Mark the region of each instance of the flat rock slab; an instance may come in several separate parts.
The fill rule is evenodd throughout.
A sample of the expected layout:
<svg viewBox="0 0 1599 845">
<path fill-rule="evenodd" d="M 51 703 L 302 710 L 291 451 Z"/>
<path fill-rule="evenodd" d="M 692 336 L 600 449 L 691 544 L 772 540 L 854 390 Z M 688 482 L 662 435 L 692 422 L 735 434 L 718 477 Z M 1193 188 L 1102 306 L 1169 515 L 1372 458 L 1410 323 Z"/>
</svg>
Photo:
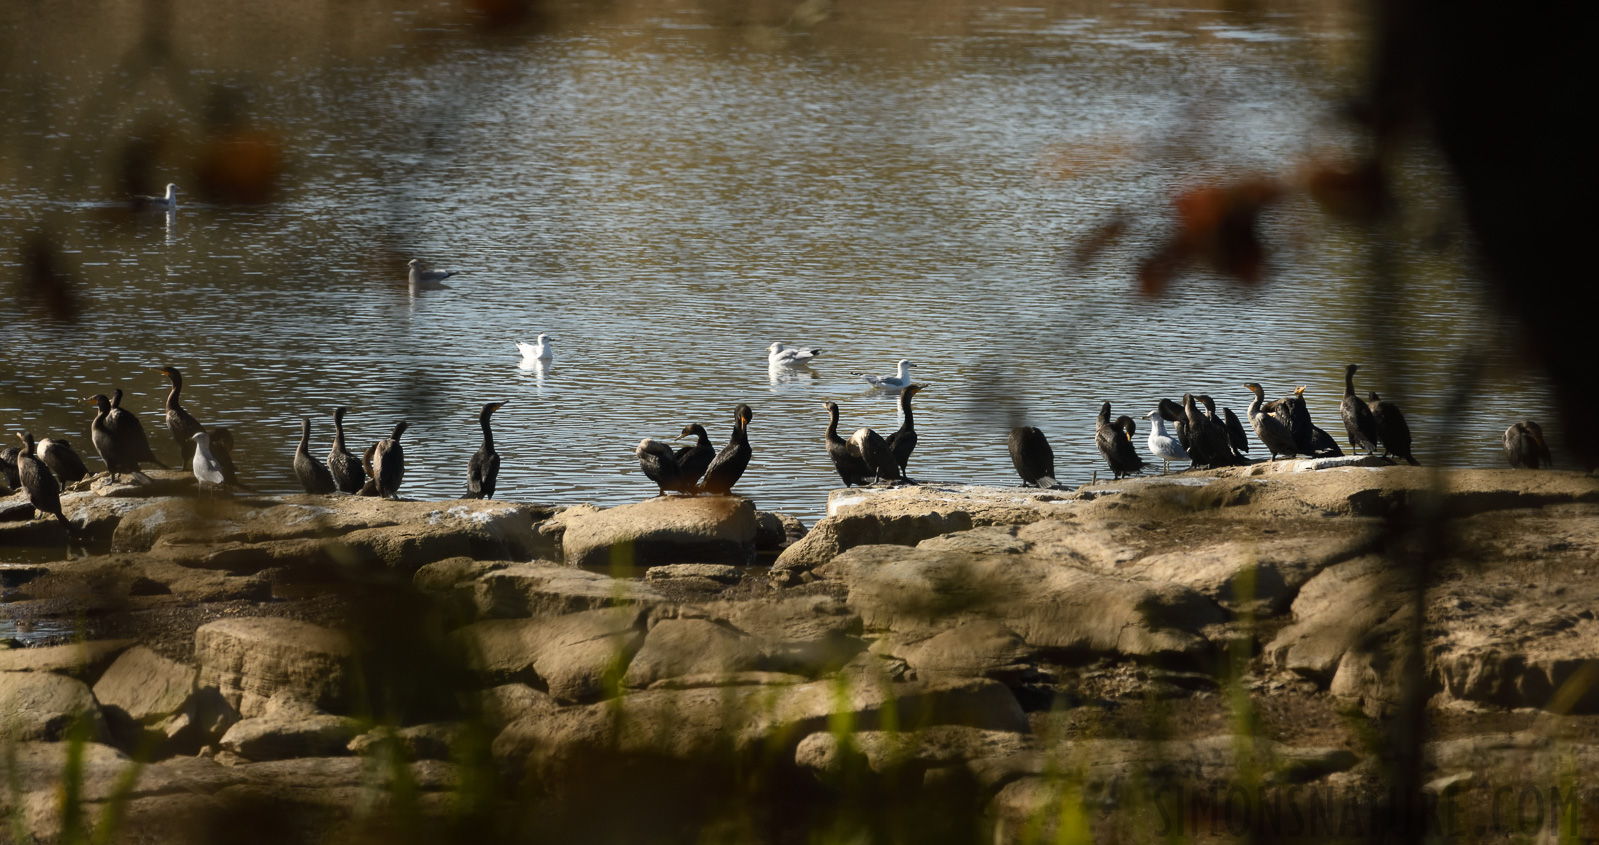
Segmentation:
<svg viewBox="0 0 1599 845">
<path fill-rule="evenodd" d="M 301 621 L 272 617 L 248 617 L 219 620 L 200 627 L 195 633 L 195 654 L 199 667 L 199 685 L 217 687 L 227 701 L 246 719 L 264 713 L 269 698 L 286 691 L 322 708 L 337 711 L 347 700 L 353 656 L 350 642 L 342 633 Z"/>
<path fill-rule="evenodd" d="M 607 692 L 607 679 L 618 680 L 644 637 L 644 613 L 638 608 L 616 607 L 543 618 L 482 621 L 463 628 L 451 635 L 464 650 L 471 669 L 493 681 L 526 683 L 546 688 L 552 697 L 566 702 L 595 700 Z"/>
<path fill-rule="evenodd" d="M 861 614 L 867 628 L 899 632 L 938 631 L 965 621 L 992 619 L 1019 635 L 1028 646 L 1091 655 L 1106 654 L 1145 659 L 1172 659 L 1201 664 L 1214 654 L 1214 645 L 1202 634 L 1205 627 L 1226 621 L 1226 613 L 1213 602 L 1187 587 L 1163 583 L 1137 583 L 1094 573 L 1049 559 L 1025 555 L 997 555 L 892 546 L 863 546 L 845 553 L 818 572 L 825 577 L 842 580 L 849 589 L 849 606 Z"/>
<path fill-rule="evenodd" d="M 472 582 L 471 600 L 478 618 L 495 619 L 553 616 L 607 607 L 634 605 L 653 606 L 666 602 L 667 598 L 649 585 L 571 567 L 539 562 L 497 568 L 485 573 Z"/>
<path fill-rule="evenodd" d="M 0 650 L 0 671 L 30 671 L 62 673 L 93 680 L 121 653 L 136 644 L 137 640 L 127 639 L 89 641 L 76 644 Z"/>
<path fill-rule="evenodd" d="M 117 710 L 129 719 L 146 724 L 152 724 L 187 709 L 195 692 L 196 668 L 162 657 L 144 646 L 135 646 L 122 654 L 106 671 L 93 688 L 95 697 L 104 708 Z"/>
<path fill-rule="evenodd" d="M 720 582 L 726 584 L 736 584 L 743 578 L 743 570 L 739 567 L 715 564 L 674 564 L 648 568 L 645 574 L 645 581 L 658 581 L 687 578 L 701 578 Z"/>
<path fill-rule="evenodd" d="M 751 638 L 728 627 L 701 619 L 665 619 L 656 623 L 649 631 L 642 646 L 630 661 L 623 683 L 628 687 L 643 688 L 666 679 L 700 675 L 724 675 L 765 669 L 763 651 Z"/>
<path fill-rule="evenodd" d="M 682 563 L 707 563 L 740 566 L 754 564 L 756 556 L 757 517 L 752 502 L 733 496 L 664 496 L 633 504 L 567 517 L 562 541 L 563 559 L 569 565 L 598 569 L 630 569 Z"/>
</svg>

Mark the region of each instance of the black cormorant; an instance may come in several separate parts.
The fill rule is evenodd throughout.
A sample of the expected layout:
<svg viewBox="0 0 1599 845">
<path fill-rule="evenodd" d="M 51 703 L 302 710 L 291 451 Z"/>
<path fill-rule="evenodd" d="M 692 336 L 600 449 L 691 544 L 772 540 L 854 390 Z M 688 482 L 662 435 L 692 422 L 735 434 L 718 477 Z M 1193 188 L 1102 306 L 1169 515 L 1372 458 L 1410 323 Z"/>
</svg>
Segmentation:
<svg viewBox="0 0 1599 845">
<path fill-rule="evenodd" d="M 703 492 L 726 495 L 739 480 L 747 467 L 752 453 L 747 434 L 747 427 L 752 418 L 752 412 L 748 405 L 740 403 L 735 410 L 735 426 L 728 443 L 716 456 L 706 471 L 698 489 Z"/>
<path fill-rule="evenodd" d="M 1403 458 L 1412 466 L 1419 466 L 1419 462 L 1412 456 L 1412 440 L 1407 421 L 1397 405 L 1392 402 L 1382 400 L 1376 392 L 1368 392 L 1368 405 L 1375 421 L 1378 440 L 1382 444 L 1385 457 L 1392 456 Z"/>
<path fill-rule="evenodd" d="M 1286 425 L 1294 439 L 1297 454 L 1317 458 L 1343 456 L 1342 450 L 1328 433 L 1313 424 L 1304 396 L 1305 386 L 1298 386 L 1293 395 L 1264 403 L 1261 410 L 1274 416 Z"/>
<path fill-rule="evenodd" d="M 395 427 L 390 438 L 379 441 L 374 448 L 372 462 L 377 494 L 385 498 L 397 498 L 399 488 L 402 482 L 405 469 L 403 451 L 400 440 L 401 436 L 408 427 L 408 421 L 401 421 Z"/>
<path fill-rule="evenodd" d="M 1263 410 L 1265 402 L 1264 390 L 1260 384 L 1251 382 L 1242 385 L 1255 395 L 1248 407 L 1247 414 L 1258 438 L 1268 450 L 1272 461 L 1279 455 L 1292 457 L 1299 452 L 1293 435 L 1288 426 L 1276 416 Z"/>
<path fill-rule="evenodd" d="M 317 494 L 332 494 L 336 489 L 331 474 L 326 466 L 312 458 L 309 452 L 310 417 L 302 417 L 302 435 L 296 450 L 293 463 L 296 475 L 306 493 Z"/>
<path fill-rule="evenodd" d="M 678 465 L 680 482 L 684 491 L 691 492 L 715 457 L 716 451 L 709 439 L 706 429 L 700 424 L 695 423 L 685 426 L 677 439 L 692 436 L 696 437 L 696 442 L 676 450 L 674 458 Z"/>
<path fill-rule="evenodd" d="M 340 492 L 357 493 L 361 491 L 367 480 L 367 472 L 363 469 L 362 462 L 348 450 L 343 426 L 343 419 L 348 409 L 342 405 L 334 409 L 335 436 L 326 464 L 334 481 L 335 486 Z"/>
<path fill-rule="evenodd" d="M 670 445 L 662 441 L 646 438 L 639 443 L 635 450 L 641 469 L 647 477 L 657 485 L 662 496 L 670 492 L 681 492 L 684 488 L 681 470 Z"/>
<path fill-rule="evenodd" d="M 1112 422 L 1110 417 L 1111 403 L 1105 402 L 1099 412 L 1096 423 L 1096 445 L 1112 471 L 1114 478 L 1119 479 L 1126 475 L 1143 470 L 1143 463 L 1131 441 L 1132 432 L 1136 430 L 1130 417 L 1123 416 Z"/>
<path fill-rule="evenodd" d="M 483 437 L 481 446 L 473 456 L 469 464 L 468 498 L 481 499 L 493 499 L 500 465 L 500 457 L 494 447 L 490 421 L 491 415 L 506 403 L 503 402 L 484 403 L 480 413 L 479 419 Z"/>
<path fill-rule="evenodd" d="M 0 476 L 11 489 L 20 489 L 21 484 L 17 469 L 16 460 L 20 450 L 19 447 L 7 447 L 0 450 Z"/>
<path fill-rule="evenodd" d="M 1353 451 L 1357 453 L 1362 449 L 1374 454 L 1379 438 L 1375 419 L 1367 403 L 1356 394 L 1353 387 L 1353 377 L 1358 369 L 1358 365 L 1350 364 L 1346 366 L 1346 390 L 1340 405 L 1340 410 Z"/>
<path fill-rule="evenodd" d="M 919 384 L 911 384 L 902 388 L 898 401 L 900 410 L 903 416 L 903 423 L 899 429 L 886 437 L 887 445 L 892 452 L 898 469 L 899 477 L 903 480 L 908 480 L 906 473 L 908 461 L 917 443 L 917 435 L 914 424 L 911 400 L 923 387 Z"/>
<path fill-rule="evenodd" d="M 97 405 L 97 413 L 91 424 L 91 443 L 105 463 L 113 481 L 123 473 L 139 473 L 139 463 L 146 462 L 160 463 L 155 461 L 147 439 L 137 417 L 125 409 L 113 408 L 112 401 L 103 394 L 98 394 L 85 401 Z"/>
<path fill-rule="evenodd" d="M 1224 435 L 1227 446 L 1226 455 L 1228 465 L 1248 463 L 1243 454 L 1248 451 L 1247 438 L 1238 422 L 1237 418 L 1226 408 L 1226 415 L 1218 415 L 1216 402 L 1209 395 L 1201 394 L 1193 398 L 1204 407 L 1209 426 L 1218 430 Z M 1229 417 L 1233 426 L 1239 426 L 1236 435 L 1229 423 Z"/>
<path fill-rule="evenodd" d="M 70 524 L 62 511 L 60 500 L 60 486 L 48 467 L 36 457 L 34 440 L 30 433 L 18 433 L 24 444 L 17 456 L 17 469 L 20 483 L 34 509 L 42 513 L 54 515 L 70 531 Z"/>
<path fill-rule="evenodd" d="M 1158 404 L 1158 413 L 1165 421 L 1173 423 L 1173 430 L 1180 445 L 1187 451 L 1191 441 L 1191 436 L 1186 412 L 1181 404 L 1169 399 L 1162 398 Z M 1192 461 L 1191 457 L 1185 459 Z"/>
<path fill-rule="evenodd" d="M 138 464 L 151 463 L 163 469 L 170 468 L 155 456 L 147 435 L 138 416 L 120 405 L 124 395 L 122 388 L 115 388 L 110 398 L 109 406 L 110 410 L 106 417 L 106 423 L 113 436 L 126 447 L 130 460 Z"/>
<path fill-rule="evenodd" d="M 854 432 L 847 442 L 847 446 L 851 454 L 858 456 L 874 475 L 874 484 L 883 481 L 903 481 L 892 451 L 883 437 L 870 427 L 863 427 Z"/>
<path fill-rule="evenodd" d="M 1008 445 L 1014 468 L 1023 481 L 1023 486 L 1031 485 L 1046 489 L 1056 487 L 1053 452 L 1043 432 L 1035 426 L 1014 427 L 1009 434 Z"/>
<path fill-rule="evenodd" d="M 829 456 L 842 481 L 847 486 L 863 486 L 869 483 L 869 479 L 874 473 L 857 451 L 851 450 L 848 441 L 838 435 L 839 408 L 836 402 L 828 401 L 824 406 L 829 414 L 829 423 L 826 430 L 825 441 Z"/>
<path fill-rule="evenodd" d="M 89 472 L 82 459 L 65 439 L 47 437 L 38 441 L 35 454 L 55 475 L 62 486 L 76 482 L 87 476 Z"/>
<path fill-rule="evenodd" d="M 1553 467 L 1552 457 L 1547 447 L 1539 424 L 1531 420 L 1524 420 L 1511 425 L 1503 434 L 1503 448 L 1511 466 L 1515 468 L 1537 469 L 1545 465 Z"/>
<path fill-rule="evenodd" d="M 183 379 L 179 370 L 172 366 L 164 366 L 159 370 L 171 380 L 172 387 L 165 400 L 165 413 L 166 425 L 174 440 L 179 446 L 185 468 L 190 467 L 196 447 L 193 435 L 205 431 L 204 427 L 186 410 L 181 406 L 180 395 L 183 388 Z"/>
<path fill-rule="evenodd" d="M 1189 441 L 1186 445 L 1195 466 L 1202 465 L 1212 468 L 1233 465 L 1236 461 L 1224 425 L 1218 421 L 1213 425 L 1211 419 L 1198 409 L 1193 395 L 1185 393 L 1183 397 L 1183 408 L 1188 424 Z"/>
</svg>

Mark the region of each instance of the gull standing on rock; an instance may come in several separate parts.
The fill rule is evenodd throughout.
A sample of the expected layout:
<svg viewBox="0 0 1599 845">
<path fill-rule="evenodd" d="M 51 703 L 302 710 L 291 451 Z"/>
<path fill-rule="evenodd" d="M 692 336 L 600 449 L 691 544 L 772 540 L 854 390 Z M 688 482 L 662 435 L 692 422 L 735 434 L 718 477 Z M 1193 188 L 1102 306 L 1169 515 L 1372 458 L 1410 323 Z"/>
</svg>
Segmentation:
<svg viewBox="0 0 1599 845">
<path fill-rule="evenodd" d="M 818 348 L 791 348 L 780 342 L 774 342 L 768 347 L 769 355 L 768 361 L 770 366 L 800 366 L 808 364 L 811 359 L 821 354 L 822 350 Z"/>
<path fill-rule="evenodd" d="M 1163 475 L 1169 471 L 1169 462 L 1174 460 L 1192 461 L 1179 439 L 1167 433 L 1164 426 L 1164 419 L 1160 410 L 1156 409 L 1144 415 L 1146 419 L 1151 419 L 1153 427 L 1147 441 L 1150 453 L 1163 462 Z"/>
<path fill-rule="evenodd" d="M 408 279 L 410 287 L 414 290 L 422 290 L 443 289 L 443 281 L 457 274 L 461 271 L 427 269 L 421 260 L 414 258 L 408 261 L 409 273 Z"/>
<path fill-rule="evenodd" d="M 859 372 L 852 372 L 852 375 L 859 375 L 873 388 L 892 390 L 899 390 L 911 384 L 911 380 L 909 372 L 915 365 L 907 359 L 902 359 L 897 362 L 897 371 L 895 376 L 875 376 Z"/>
<path fill-rule="evenodd" d="M 202 430 L 191 436 L 196 446 L 192 463 L 192 471 L 202 488 L 207 486 L 220 487 L 225 483 L 226 477 L 221 463 L 213 454 L 211 450 L 210 436 Z"/>
</svg>

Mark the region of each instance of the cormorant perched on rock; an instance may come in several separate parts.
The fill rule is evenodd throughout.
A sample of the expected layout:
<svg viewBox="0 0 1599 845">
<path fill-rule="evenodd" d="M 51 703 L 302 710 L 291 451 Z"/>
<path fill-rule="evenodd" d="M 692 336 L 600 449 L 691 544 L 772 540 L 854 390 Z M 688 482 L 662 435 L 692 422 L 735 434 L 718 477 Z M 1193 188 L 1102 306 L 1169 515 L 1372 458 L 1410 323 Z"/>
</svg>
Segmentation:
<svg viewBox="0 0 1599 845">
<path fill-rule="evenodd" d="M 910 384 L 901 389 L 898 402 L 903 418 L 901 428 L 886 437 L 886 442 L 894 457 L 900 479 L 908 480 L 905 471 L 910 457 L 917 443 L 917 435 L 914 424 L 911 400 L 923 387 L 918 384 Z"/>
<path fill-rule="evenodd" d="M 1110 418 L 1111 403 L 1105 402 L 1099 412 L 1096 424 L 1096 445 L 1117 479 L 1143 469 L 1143 463 L 1132 444 L 1132 421 L 1130 417 L 1120 417 L 1113 423 Z"/>
<path fill-rule="evenodd" d="M 1193 397 L 1203 407 L 1210 426 L 1221 431 L 1225 436 L 1228 447 L 1227 451 L 1228 465 L 1234 465 L 1248 463 L 1245 454 L 1248 450 L 1247 438 L 1238 421 L 1229 409 L 1223 409 L 1226 414 L 1218 414 L 1215 400 L 1208 395 L 1202 394 Z"/>
<path fill-rule="evenodd" d="M 1297 454 L 1297 447 L 1294 436 L 1287 426 L 1276 416 L 1263 410 L 1265 402 L 1264 390 L 1260 384 L 1251 382 L 1242 385 L 1253 393 L 1254 397 L 1247 409 L 1247 414 L 1258 438 L 1268 450 L 1272 461 L 1279 455 L 1292 457 Z"/>
<path fill-rule="evenodd" d="M 343 419 L 348 409 L 342 405 L 334 409 L 335 436 L 326 463 L 338 491 L 349 493 L 359 493 L 367 480 L 367 474 L 360 460 L 348 450 L 343 425 Z"/>
<path fill-rule="evenodd" d="M 848 449 L 853 454 L 858 455 L 874 475 L 874 484 L 883 481 L 902 481 L 901 477 L 892 451 L 883 437 L 870 427 L 863 427 L 854 432 L 847 442 Z"/>
<path fill-rule="evenodd" d="M 696 442 L 676 450 L 674 458 L 678 466 L 683 490 L 691 493 L 715 457 L 716 451 L 709 439 L 706 429 L 701 425 L 695 423 L 686 425 L 677 439 L 692 436 L 696 437 Z"/>
<path fill-rule="evenodd" d="M 1340 410 L 1353 451 L 1357 453 L 1364 448 L 1368 454 L 1374 453 L 1379 439 L 1375 418 L 1372 414 L 1368 404 L 1357 395 L 1353 387 L 1353 377 L 1358 369 L 1358 365 L 1350 364 L 1346 366 L 1346 390 L 1340 406 Z"/>
<path fill-rule="evenodd" d="M 202 489 L 207 486 L 220 487 L 226 483 L 226 475 L 221 464 L 212 453 L 210 435 L 202 431 L 192 436 L 196 446 L 195 455 L 191 463 L 192 471 Z"/>
<path fill-rule="evenodd" d="M 165 402 L 165 419 L 168 430 L 179 447 L 184 467 L 190 466 L 197 445 L 192 436 L 206 429 L 186 410 L 181 406 L 180 395 L 183 388 L 183 379 L 179 370 L 172 366 L 163 366 L 159 371 L 168 377 L 172 385 Z"/>
<path fill-rule="evenodd" d="M 163 469 L 169 469 L 167 465 L 156 457 L 140 420 L 134 413 L 120 406 L 124 395 L 122 389 L 116 388 L 111 395 L 106 423 L 112 433 L 126 448 L 132 461 L 138 464 L 152 463 Z"/>
<path fill-rule="evenodd" d="M 136 416 L 127 410 L 113 407 L 112 401 L 103 394 L 98 394 L 86 401 L 96 404 L 98 411 L 91 425 L 91 442 L 104 462 L 113 481 L 122 473 L 138 473 L 140 462 L 161 463 L 154 458 L 143 429 Z"/>
<path fill-rule="evenodd" d="M 254 489 L 239 480 L 235 464 L 231 455 L 234 448 L 234 440 L 230 428 L 223 426 L 215 426 L 207 432 L 211 453 L 221 467 L 225 484 L 245 490 Z"/>
<path fill-rule="evenodd" d="M 306 493 L 317 494 L 327 494 L 335 492 L 335 484 L 330 472 L 326 466 L 312 458 L 309 452 L 310 417 L 302 417 L 302 435 L 296 450 L 293 463 L 296 475 Z"/>
<path fill-rule="evenodd" d="M 25 446 L 17 454 L 17 470 L 20 483 L 34 509 L 42 513 L 54 515 L 70 532 L 71 526 L 62 512 L 60 500 L 60 486 L 48 468 L 35 456 L 35 445 L 31 432 L 17 434 Z"/>
<path fill-rule="evenodd" d="M 825 440 L 829 456 L 842 481 L 847 486 L 863 486 L 869 483 L 869 478 L 875 474 L 857 451 L 851 450 L 849 442 L 838 435 L 839 408 L 836 402 L 829 401 L 824 404 L 829 414 L 829 424 L 826 429 Z"/>
<path fill-rule="evenodd" d="M 741 403 L 735 408 L 735 426 L 728 443 L 716 456 L 706 471 L 698 489 L 703 492 L 726 495 L 739 480 L 747 467 L 752 453 L 747 434 L 747 427 L 752 418 L 752 412 L 748 405 Z"/>
<path fill-rule="evenodd" d="M 379 441 L 374 447 L 372 466 L 378 496 L 386 498 L 397 498 L 399 488 L 402 482 L 405 469 L 403 451 L 400 441 L 401 436 L 408 427 L 408 421 L 401 421 L 395 427 L 390 438 Z"/>
<path fill-rule="evenodd" d="M 1177 438 L 1167 433 L 1164 427 L 1165 418 L 1162 410 L 1158 408 L 1144 415 L 1146 419 L 1150 419 L 1153 427 L 1148 439 L 1148 448 L 1152 455 L 1163 462 L 1163 475 L 1169 471 L 1169 462 L 1175 460 L 1188 461 L 1192 460 L 1186 449 Z"/>
<path fill-rule="evenodd" d="M 0 479 L 3 479 L 8 487 L 14 489 L 20 489 L 21 483 L 17 468 L 16 460 L 20 451 L 20 447 L 7 447 L 0 450 Z"/>
<path fill-rule="evenodd" d="M 635 450 L 640 463 L 640 467 L 646 476 L 658 486 L 661 496 L 671 492 L 680 492 L 684 487 L 681 477 L 681 470 L 670 445 L 658 440 L 646 438 L 639 443 Z"/>
<path fill-rule="evenodd" d="M 89 472 L 82 459 L 65 439 L 47 437 L 38 441 L 35 454 L 55 475 L 62 486 L 76 482 L 87 476 Z"/>
<path fill-rule="evenodd" d="M 1328 433 L 1313 424 L 1304 396 L 1305 386 L 1298 386 L 1293 395 L 1264 403 L 1261 410 L 1274 416 L 1286 426 L 1294 438 L 1297 454 L 1317 458 L 1342 456 L 1342 450 Z"/>
<path fill-rule="evenodd" d="M 1537 469 L 1543 466 L 1553 467 L 1552 457 L 1547 447 L 1539 424 L 1531 420 L 1525 420 L 1513 424 L 1503 434 L 1503 447 L 1507 458 L 1513 468 Z"/>
<path fill-rule="evenodd" d="M 1025 486 L 1030 485 L 1048 489 L 1058 486 L 1055 476 L 1053 451 L 1041 429 L 1030 426 L 1024 426 L 1011 429 L 1008 440 L 1009 450 L 1014 466 Z"/>
<path fill-rule="evenodd" d="M 1195 465 L 1203 465 L 1210 468 L 1234 465 L 1236 461 L 1224 425 L 1218 421 L 1213 426 L 1211 419 L 1198 409 L 1193 395 L 1185 393 L 1183 397 L 1183 408 L 1188 423 L 1189 441 L 1186 445 Z"/>
<path fill-rule="evenodd" d="M 1412 456 L 1412 438 L 1406 419 L 1396 404 L 1382 400 L 1376 392 L 1368 392 L 1368 405 L 1375 420 L 1377 436 L 1384 449 L 1384 457 L 1393 456 L 1404 458 L 1411 466 L 1419 466 L 1419 462 Z"/>
<path fill-rule="evenodd" d="M 490 420 L 493 413 L 506 403 L 500 402 L 489 402 L 482 407 L 479 419 L 483 437 L 481 446 L 473 456 L 469 465 L 468 498 L 481 499 L 493 499 L 500 465 L 500 457 L 494 449 Z"/>
<path fill-rule="evenodd" d="M 1247 435 L 1239 419 L 1229 407 L 1223 407 L 1223 412 L 1225 425 L 1229 435 L 1229 441 L 1235 453 L 1240 456 L 1249 451 L 1249 445 Z"/>
</svg>

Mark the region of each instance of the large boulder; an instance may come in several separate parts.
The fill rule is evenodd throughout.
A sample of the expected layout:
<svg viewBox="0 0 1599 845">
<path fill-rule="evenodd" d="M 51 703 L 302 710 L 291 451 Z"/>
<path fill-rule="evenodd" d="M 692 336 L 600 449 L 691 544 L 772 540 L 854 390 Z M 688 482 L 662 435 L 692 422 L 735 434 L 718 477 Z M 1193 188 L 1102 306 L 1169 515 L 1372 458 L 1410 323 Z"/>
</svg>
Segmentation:
<svg viewBox="0 0 1599 845">
<path fill-rule="evenodd" d="M 1292 624 L 1282 629 L 1265 648 L 1267 656 L 1277 667 L 1295 672 L 1324 684 L 1330 682 L 1347 652 L 1361 642 L 1371 630 L 1388 619 L 1414 596 L 1407 569 L 1394 567 L 1387 558 L 1372 555 L 1345 562 L 1328 568 L 1306 582 L 1292 605 Z"/>
<path fill-rule="evenodd" d="M 520 682 L 546 689 L 551 696 L 562 701 L 589 701 L 601 697 L 617 684 L 644 637 L 644 614 L 638 607 L 616 607 L 543 618 L 482 621 L 465 627 L 452 635 L 465 653 L 468 665 L 483 677 L 493 682 Z"/>
<path fill-rule="evenodd" d="M 675 615 L 685 619 L 704 619 L 748 636 L 752 645 L 760 651 L 763 665 L 773 671 L 815 677 L 844 665 L 864 648 L 861 617 L 843 602 L 827 596 L 790 596 L 748 601 L 711 602 L 674 608 Z M 666 615 L 664 610 L 656 612 L 658 616 Z"/>
<path fill-rule="evenodd" d="M 630 570 L 675 563 L 715 563 L 746 566 L 755 563 L 757 521 L 754 506 L 746 499 L 728 496 L 665 496 L 568 518 L 562 540 L 564 562 L 574 566 Z"/>
<path fill-rule="evenodd" d="M 486 572 L 471 583 L 471 602 L 477 615 L 486 619 L 549 616 L 621 605 L 652 606 L 666 601 L 666 597 L 648 585 L 581 569 L 542 562 L 512 565 Z"/>
<path fill-rule="evenodd" d="M 293 758 L 337 756 L 347 753 L 351 741 L 360 734 L 359 723 L 354 719 L 331 715 L 289 695 L 280 695 L 271 699 L 263 706 L 259 715 L 241 720 L 228 729 L 219 742 L 222 749 L 252 761 L 284 760 Z"/>
<path fill-rule="evenodd" d="M 0 671 L 0 744 L 36 740 L 57 741 L 66 738 L 68 732 L 79 719 L 86 719 L 89 723 L 88 739 L 102 742 L 106 735 L 106 726 L 90 688 L 80 680 L 47 672 L 16 672 Z"/>
<path fill-rule="evenodd" d="M 198 748 L 196 698 L 196 668 L 163 657 L 143 646 L 136 646 L 123 653 L 106 671 L 92 689 L 101 706 L 113 734 L 123 747 L 133 749 L 152 738 L 164 744 L 177 741 L 182 734 L 190 734 L 190 744 Z"/>
<path fill-rule="evenodd" d="M 642 645 L 629 664 L 623 683 L 630 687 L 646 687 L 666 679 L 698 675 L 725 675 L 764 668 L 762 651 L 750 638 L 728 627 L 700 619 L 663 619 L 651 628 Z"/>
<path fill-rule="evenodd" d="M 245 718 L 263 714 L 267 700 L 284 691 L 319 707 L 336 712 L 350 702 L 353 661 L 353 649 L 345 634 L 301 621 L 274 617 L 246 617 L 220 620 L 200 627 L 195 633 L 195 654 L 199 669 L 199 685 L 219 688 L 224 699 Z"/>
<path fill-rule="evenodd" d="M 849 605 L 860 613 L 867 627 L 899 633 L 941 630 L 963 622 L 987 619 L 999 621 L 1031 647 L 1085 655 L 1117 655 L 1147 660 L 1204 663 L 1214 656 L 1214 647 L 1203 629 L 1226 621 L 1226 614 L 1217 605 L 1191 589 L 1174 584 L 1133 582 L 1091 572 L 1051 559 L 1025 555 L 1000 555 L 889 546 L 862 546 L 843 554 L 818 573 L 841 580 L 849 589 Z"/>
</svg>

